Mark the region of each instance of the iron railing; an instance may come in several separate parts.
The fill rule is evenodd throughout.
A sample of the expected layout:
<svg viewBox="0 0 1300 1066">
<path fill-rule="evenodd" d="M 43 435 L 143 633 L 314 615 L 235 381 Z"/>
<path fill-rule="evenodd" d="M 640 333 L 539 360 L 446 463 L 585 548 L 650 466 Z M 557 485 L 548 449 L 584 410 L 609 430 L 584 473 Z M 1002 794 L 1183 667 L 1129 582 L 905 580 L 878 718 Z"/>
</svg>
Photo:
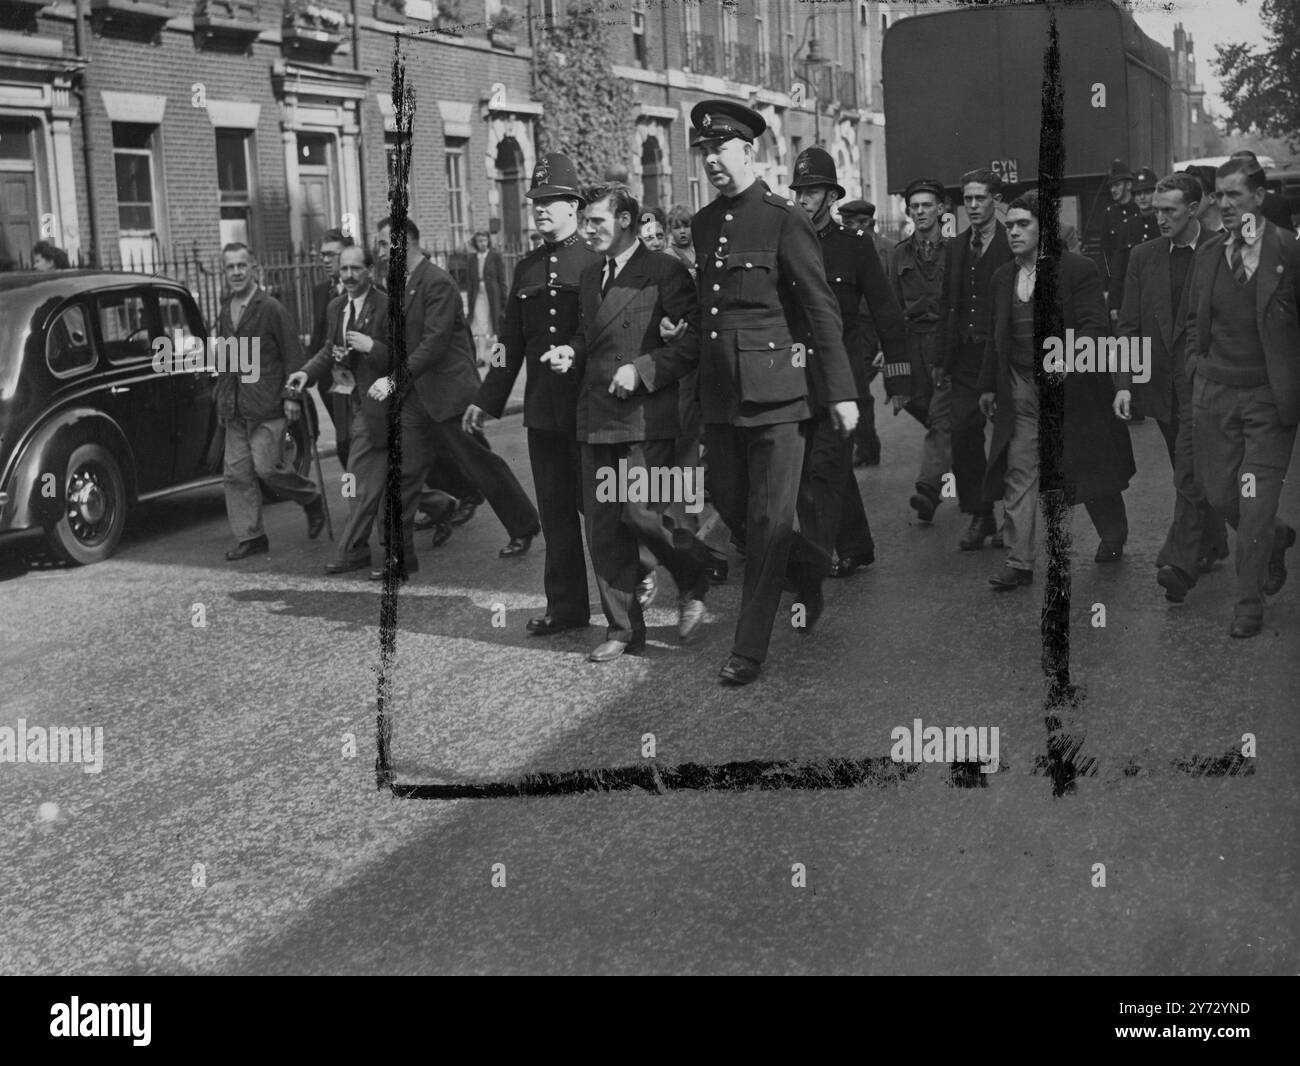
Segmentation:
<svg viewBox="0 0 1300 1066">
<path fill-rule="evenodd" d="M 160 246 L 152 256 L 136 255 L 124 257 L 116 251 L 102 253 L 94 262 L 83 254 L 72 262 L 72 268 L 120 271 L 168 278 L 180 282 L 192 293 L 208 330 L 214 330 L 226 291 L 218 253 L 203 254 L 197 245 L 187 249 L 174 245 L 167 254 Z M 314 316 L 313 291 L 327 276 L 326 266 L 316 253 L 301 250 L 262 255 L 256 265 L 259 284 L 284 305 L 294 319 L 302 336 L 310 335 Z M 470 250 L 444 245 L 425 246 L 425 251 L 431 261 L 451 273 L 463 293 L 468 289 Z M 511 278 L 517 262 L 526 253 L 518 248 L 502 251 L 507 279 Z"/>
</svg>

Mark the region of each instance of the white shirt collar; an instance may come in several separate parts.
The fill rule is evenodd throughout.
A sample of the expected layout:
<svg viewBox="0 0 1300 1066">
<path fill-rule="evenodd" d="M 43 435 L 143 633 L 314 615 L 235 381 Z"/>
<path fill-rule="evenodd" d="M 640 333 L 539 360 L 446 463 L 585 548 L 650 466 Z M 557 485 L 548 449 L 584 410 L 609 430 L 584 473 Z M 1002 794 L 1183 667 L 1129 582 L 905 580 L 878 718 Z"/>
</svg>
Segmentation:
<svg viewBox="0 0 1300 1066">
<path fill-rule="evenodd" d="M 624 269 L 630 259 L 635 253 L 640 244 L 639 240 L 632 242 L 625 251 L 614 257 L 614 272 L 615 278 Z M 611 257 L 606 256 L 606 261 Z"/>
</svg>

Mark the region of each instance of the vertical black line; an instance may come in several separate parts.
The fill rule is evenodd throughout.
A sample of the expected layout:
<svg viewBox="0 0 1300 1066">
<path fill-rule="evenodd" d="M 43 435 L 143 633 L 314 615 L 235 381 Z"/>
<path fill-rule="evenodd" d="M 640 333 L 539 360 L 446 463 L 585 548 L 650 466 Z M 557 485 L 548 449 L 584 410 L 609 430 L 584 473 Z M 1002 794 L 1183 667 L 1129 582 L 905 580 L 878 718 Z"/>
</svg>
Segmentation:
<svg viewBox="0 0 1300 1066">
<path fill-rule="evenodd" d="M 415 106 L 413 90 L 406 84 L 406 70 L 401 51 L 401 35 L 395 31 L 392 88 L 397 140 L 394 163 L 389 180 L 390 251 L 387 283 L 389 302 L 388 339 L 395 388 L 388 414 L 388 464 L 384 502 L 384 537 L 386 544 L 380 618 L 380 662 L 378 670 L 376 786 L 392 789 L 391 741 L 392 667 L 394 663 L 398 621 L 398 591 L 405 568 L 401 491 L 402 467 L 400 415 L 409 380 L 405 335 L 404 301 L 406 277 L 408 186 L 411 157 L 411 133 Z"/>
<path fill-rule="evenodd" d="M 1063 734 L 1061 710 L 1076 703 L 1078 695 L 1070 679 L 1070 606 L 1071 600 L 1069 504 L 1062 473 L 1064 446 L 1065 389 L 1063 373 L 1048 373 L 1036 357 L 1034 371 L 1039 400 L 1039 444 L 1040 502 L 1046 529 L 1047 574 L 1040 623 L 1043 668 L 1048 684 L 1045 704 L 1049 762 L 1055 795 L 1064 794 L 1074 775 L 1073 755 L 1078 746 Z M 1063 336 L 1063 316 L 1057 269 L 1063 250 L 1059 229 L 1060 200 L 1065 170 L 1064 106 L 1058 31 L 1054 7 L 1049 5 L 1048 42 L 1044 57 L 1039 156 L 1040 262 L 1035 289 L 1035 351 L 1044 352 L 1046 338 Z"/>
</svg>

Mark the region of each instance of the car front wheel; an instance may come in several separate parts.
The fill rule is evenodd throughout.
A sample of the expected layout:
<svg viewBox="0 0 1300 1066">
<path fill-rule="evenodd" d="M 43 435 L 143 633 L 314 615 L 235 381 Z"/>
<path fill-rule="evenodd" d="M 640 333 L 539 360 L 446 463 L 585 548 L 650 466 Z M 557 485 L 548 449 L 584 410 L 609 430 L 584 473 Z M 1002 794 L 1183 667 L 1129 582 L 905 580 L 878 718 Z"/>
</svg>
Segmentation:
<svg viewBox="0 0 1300 1066">
<path fill-rule="evenodd" d="M 47 540 L 52 551 L 57 557 L 74 564 L 87 565 L 103 561 L 114 553 L 121 537 L 126 515 L 126 491 L 120 468 L 114 456 L 100 445 L 89 443 L 77 447 L 69 457 L 64 478 L 65 502 L 60 518 L 48 531 Z"/>
</svg>

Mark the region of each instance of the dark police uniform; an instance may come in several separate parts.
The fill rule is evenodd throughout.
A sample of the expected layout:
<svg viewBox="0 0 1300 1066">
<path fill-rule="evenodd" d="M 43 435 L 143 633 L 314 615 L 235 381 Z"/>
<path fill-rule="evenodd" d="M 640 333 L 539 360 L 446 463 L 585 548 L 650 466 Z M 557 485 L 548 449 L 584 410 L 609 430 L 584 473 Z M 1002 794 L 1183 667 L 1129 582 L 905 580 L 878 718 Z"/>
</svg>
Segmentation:
<svg viewBox="0 0 1300 1066">
<path fill-rule="evenodd" d="M 734 533 L 743 529 L 747 545 L 744 585 L 733 653 L 758 664 L 766 657 L 792 544 L 795 507 L 805 443 L 801 422 L 810 417 L 809 378 L 816 382 L 819 396 L 829 403 L 856 399 L 856 389 L 841 335 L 842 325 L 835 297 L 827 285 L 817 239 L 803 211 L 793 201 L 775 195 L 758 179 L 736 197 L 720 196 L 697 212 L 691 227 L 697 256 L 701 350 L 699 384 L 713 502 Z M 710 138 L 756 137 L 765 126 L 759 115 L 727 101 L 705 101 L 692 112 L 697 142 Z M 812 342 L 801 367 L 792 347 L 806 317 Z M 798 554 L 812 558 L 817 553 L 803 543 Z"/>
<path fill-rule="evenodd" d="M 886 390 L 889 395 L 910 395 L 912 386 L 903 319 L 889 286 L 871 235 L 865 231 L 842 226 L 828 219 L 818 233 L 826 279 L 837 301 L 841 317 L 843 341 L 860 399 L 867 396 L 871 360 L 879 343 L 886 353 Z M 874 560 L 874 543 L 853 466 L 853 442 L 837 433 L 815 378 L 809 380 L 815 408 L 811 423 L 797 510 L 801 531 L 820 550 L 812 560 L 791 559 L 794 563 L 809 562 L 822 577 L 830 572 L 832 549 L 847 566 L 868 565 Z M 840 198 L 845 191 L 837 183 L 833 159 L 821 148 L 808 148 L 797 159 L 791 189 L 828 185 Z M 806 322 L 797 337 L 815 357 L 816 346 Z"/>
<path fill-rule="evenodd" d="M 539 358 L 551 348 L 566 341 L 579 327 L 579 282 L 584 269 L 601 261 L 575 234 L 560 243 L 545 243 L 519 260 L 506 304 L 504 327 L 499 339 L 505 348 L 505 365 L 491 368 L 480 389 L 476 404 L 499 419 L 521 367 L 527 364 L 524 417 L 542 532 L 546 542 L 544 578 L 548 616 L 565 623 L 588 624 L 590 612 L 586 565 L 581 532 L 581 460 L 575 425 L 579 375 L 556 373 Z M 567 195 L 578 197 L 572 163 L 552 153 L 536 167 L 529 197 Z"/>
</svg>

